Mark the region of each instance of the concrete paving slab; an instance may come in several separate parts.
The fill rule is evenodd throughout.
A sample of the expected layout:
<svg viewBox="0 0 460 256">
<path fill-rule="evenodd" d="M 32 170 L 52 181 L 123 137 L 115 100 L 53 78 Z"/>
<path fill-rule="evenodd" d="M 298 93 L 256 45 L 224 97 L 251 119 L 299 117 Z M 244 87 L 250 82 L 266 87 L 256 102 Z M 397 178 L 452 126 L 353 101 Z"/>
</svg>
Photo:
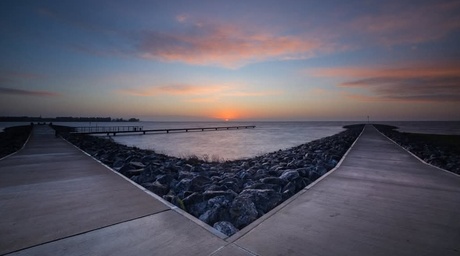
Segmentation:
<svg viewBox="0 0 460 256">
<path fill-rule="evenodd" d="M 190 220 L 173 211 L 167 211 L 127 222 L 114 225 L 79 235 L 59 240 L 20 251 L 11 255 L 91 255 L 118 255 L 122 256 L 129 255 L 208 255 L 223 247 L 226 243 L 221 239 L 213 235 Z"/>
<path fill-rule="evenodd" d="M 49 127 L 34 127 L 32 136 L 25 148 L 16 154 L 0 161 L 0 254 L 11 252 L 55 240 L 149 215 L 171 209 L 152 197 L 95 161 L 61 139 L 55 138 L 53 132 Z"/>
</svg>

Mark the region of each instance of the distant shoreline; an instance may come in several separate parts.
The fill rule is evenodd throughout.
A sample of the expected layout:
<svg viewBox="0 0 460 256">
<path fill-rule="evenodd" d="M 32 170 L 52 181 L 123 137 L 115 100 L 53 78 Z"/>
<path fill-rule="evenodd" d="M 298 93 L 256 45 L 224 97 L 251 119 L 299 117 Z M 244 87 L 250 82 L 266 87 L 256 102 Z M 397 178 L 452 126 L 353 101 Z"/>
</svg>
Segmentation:
<svg viewBox="0 0 460 256">
<path fill-rule="evenodd" d="M 140 120 L 136 118 L 123 119 L 123 118 L 100 117 L 64 117 L 46 118 L 38 117 L 18 116 L 14 116 L 12 117 L 0 117 L 0 122 L 139 122 Z"/>
</svg>

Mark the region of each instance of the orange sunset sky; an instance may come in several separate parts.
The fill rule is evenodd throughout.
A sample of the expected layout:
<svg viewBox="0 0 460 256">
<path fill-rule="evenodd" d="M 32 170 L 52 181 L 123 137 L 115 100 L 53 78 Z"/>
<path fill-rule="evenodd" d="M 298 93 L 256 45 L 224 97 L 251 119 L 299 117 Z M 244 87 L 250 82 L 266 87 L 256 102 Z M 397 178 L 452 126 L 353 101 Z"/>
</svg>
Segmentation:
<svg viewBox="0 0 460 256">
<path fill-rule="evenodd" d="M 460 1 L 353 1 L 103 1 L 13 1 L 0 1 L 0 116 L 87 116 L 136 117 L 147 120 L 364 120 L 369 116 L 374 120 L 460 120 Z"/>
</svg>

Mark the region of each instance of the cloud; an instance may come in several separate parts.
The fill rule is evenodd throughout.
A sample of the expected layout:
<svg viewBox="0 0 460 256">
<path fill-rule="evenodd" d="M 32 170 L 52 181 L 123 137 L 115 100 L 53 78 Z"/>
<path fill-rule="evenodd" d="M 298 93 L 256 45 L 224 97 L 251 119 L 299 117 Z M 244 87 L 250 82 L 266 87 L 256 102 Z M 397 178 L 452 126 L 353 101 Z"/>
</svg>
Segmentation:
<svg viewBox="0 0 460 256">
<path fill-rule="evenodd" d="M 0 71 L 0 82 L 3 83 L 11 82 L 19 80 L 42 80 L 46 78 L 46 76 L 42 74 L 26 72 L 8 71 Z"/>
<path fill-rule="evenodd" d="M 348 68 L 331 68 L 311 70 L 308 72 L 316 76 L 344 78 L 348 80 L 339 84 L 340 87 L 351 89 L 363 89 L 372 95 L 364 94 L 347 94 L 355 99 L 363 100 L 404 101 L 414 101 L 437 102 L 449 101 L 450 102 L 460 102 L 460 65 L 453 63 L 446 63 L 432 66 L 416 66 L 386 69 L 382 68 L 360 68 L 356 67 Z"/>
<path fill-rule="evenodd" d="M 421 4 L 398 2 L 398 4 L 390 3 L 380 7 L 378 13 L 371 13 L 367 15 L 359 16 L 348 23 L 343 31 L 355 31 L 355 33 L 368 36 L 373 40 L 380 44 L 387 46 L 423 43 L 438 40 L 459 29 L 460 29 L 460 17 L 458 14 L 460 10 L 460 2 L 444 2 L 437 1 L 427 4 L 419 3 Z"/>
<path fill-rule="evenodd" d="M 179 84 L 173 84 L 171 85 L 155 86 L 140 88 L 132 88 L 119 90 L 118 92 L 124 94 L 135 96 L 163 96 L 167 95 L 172 96 L 185 96 L 187 102 L 216 102 L 225 97 L 261 97 L 282 94 L 280 90 L 274 91 L 253 91 L 242 88 L 243 86 L 237 84 L 219 85 L 201 85 Z"/>
<path fill-rule="evenodd" d="M 312 76 L 321 77 L 346 77 L 350 78 L 363 77 L 400 77 L 398 78 L 428 76 L 432 77 L 455 76 L 459 73 L 460 64 L 452 63 L 439 63 L 434 65 L 406 64 L 405 67 L 384 68 L 378 67 L 349 67 L 327 68 L 308 69 L 305 73 Z"/>
<path fill-rule="evenodd" d="M 371 91 L 373 95 L 375 95 L 374 99 L 378 99 L 396 101 L 426 101 L 431 102 L 454 101 L 460 102 L 460 76 L 455 77 L 410 77 L 406 78 L 384 77 L 379 77 L 363 79 L 349 82 L 342 83 L 341 86 L 345 87 L 364 88 Z"/>
<path fill-rule="evenodd" d="M 218 93 L 224 91 L 229 87 L 225 86 L 216 85 L 206 86 L 200 86 L 184 84 L 172 84 L 174 85 L 154 86 L 146 88 L 134 89 L 123 89 L 119 91 L 122 93 L 127 94 L 135 96 L 148 96 L 169 95 L 194 95 L 213 94 Z"/>
<path fill-rule="evenodd" d="M 186 21 L 188 18 L 189 17 L 185 14 L 180 14 L 182 15 L 177 15 L 176 17 L 176 21 L 180 22 L 181 23 L 186 22 Z"/>
<path fill-rule="evenodd" d="M 143 33 L 139 44 L 137 48 L 139 56 L 146 59 L 150 59 L 166 61 L 174 61 L 202 65 L 214 65 L 229 68 L 235 68 L 240 67 L 249 63 L 271 60 L 304 59 L 312 56 L 314 51 L 318 49 L 320 45 L 317 40 L 309 40 L 298 36 L 278 35 L 268 32 L 255 31 L 247 30 L 229 25 L 215 25 L 207 23 L 196 23 L 192 25 L 188 24 L 184 25 L 185 30 L 173 32 L 163 32 L 151 31 Z M 180 16 L 177 18 L 182 25 L 188 20 L 184 16 Z"/>
<path fill-rule="evenodd" d="M 54 92 L 44 91 L 38 91 L 26 90 L 10 88 L 0 87 L 0 94 L 14 95 L 33 96 L 43 96 L 48 97 L 59 96 L 60 94 Z"/>
</svg>

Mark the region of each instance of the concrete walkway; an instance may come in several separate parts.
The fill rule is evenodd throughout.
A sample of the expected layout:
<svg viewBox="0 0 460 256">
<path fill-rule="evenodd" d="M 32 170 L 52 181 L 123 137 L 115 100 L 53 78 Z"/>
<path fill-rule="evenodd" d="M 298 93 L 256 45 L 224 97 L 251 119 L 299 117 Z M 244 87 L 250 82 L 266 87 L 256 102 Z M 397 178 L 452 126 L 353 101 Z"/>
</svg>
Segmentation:
<svg viewBox="0 0 460 256">
<path fill-rule="evenodd" d="M 25 148 L 18 153 L 0 161 L 0 255 L 16 251 L 20 255 L 150 255 L 154 252 L 158 255 L 209 254 L 226 244 L 222 239 L 196 224 L 102 165 L 63 140 L 54 136 L 54 131 L 47 126 L 35 126 L 31 137 Z"/>
<path fill-rule="evenodd" d="M 224 238 L 184 216 L 60 139 L 56 139 L 48 127 L 35 127 L 31 141 L 17 154 L 0 161 L 0 254 L 25 255 L 273 255 L 460 255 L 460 177 L 429 166 L 421 162 L 379 133 L 373 127 L 368 126 L 340 166 L 314 185 L 309 187 L 230 238 Z"/>
</svg>

